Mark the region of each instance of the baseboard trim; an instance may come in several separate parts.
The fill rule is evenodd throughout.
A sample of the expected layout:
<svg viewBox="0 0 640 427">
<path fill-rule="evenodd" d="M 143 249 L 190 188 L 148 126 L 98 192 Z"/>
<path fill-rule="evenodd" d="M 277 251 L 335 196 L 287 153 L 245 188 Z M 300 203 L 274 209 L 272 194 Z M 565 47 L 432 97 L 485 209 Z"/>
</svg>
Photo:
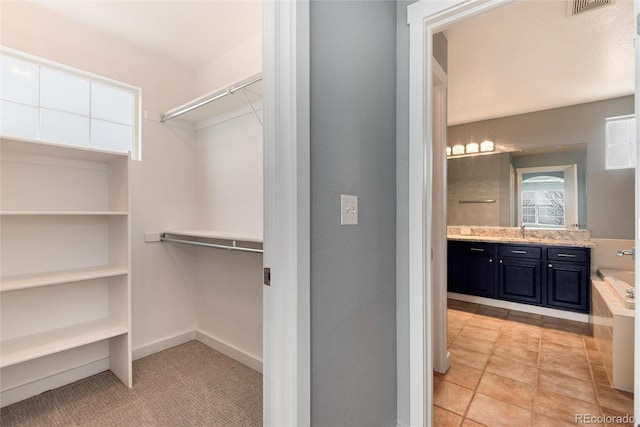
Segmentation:
<svg viewBox="0 0 640 427">
<path fill-rule="evenodd" d="M 132 354 L 133 361 L 159 352 L 185 343 L 196 339 L 196 330 L 191 330 L 176 335 L 158 340 L 148 344 L 143 345 L 133 349 Z"/>
<path fill-rule="evenodd" d="M 263 371 L 263 364 L 261 359 L 228 343 L 223 340 L 216 338 L 202 331 L 196 330 L 195 333 L 195 339 L 200 342 L 212 348 L 241 363 L 250 368 L 262 373 Z"/>
<path fill-rule="evenodd" d="M 482 297 L 456 293 L 452 292 L 448 292 L 447 297 L 454 300 L 476 303 L 494 307 L 520 311 L 523 312 L 542 315 L 557 318 L 585 323 L 590 323 L 590 315 L 536 306 Z"/>
<path fill-rule="evenodd" d="M 7 389 L 0 392 L 0 408 L 29 398 L 45 392 L 71 383 L 108 370 L 110 369 L 109 356 L 79 366 Z M 263 364 L 261 359 L 226 342 L 201 331 L 191 330 L 141 346 L 133 350 L 133 359 L 136 360 L 190 341 L 196 340 L 261 373 Z"/>
<path fill-rule="evenodd" d="M 0 407 L 4 407 L 11 404 L 27 399 L 53 389 L 58 388 L 63 386 L 99 373 L 109 370 L 109 358 L 107 357 L 64 371 L 5 390 L 0 393 Z"/>
</svg>

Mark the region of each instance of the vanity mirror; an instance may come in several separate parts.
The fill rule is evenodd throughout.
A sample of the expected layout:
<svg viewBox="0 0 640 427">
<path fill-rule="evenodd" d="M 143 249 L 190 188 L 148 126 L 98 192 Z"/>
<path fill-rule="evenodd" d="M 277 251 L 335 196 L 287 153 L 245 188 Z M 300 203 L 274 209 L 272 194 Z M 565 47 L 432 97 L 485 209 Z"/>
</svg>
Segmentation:
<svg viewBox="0 0 640 427">
<path fill-rule="evenodd" d="M 484 155 L 450 157 L 447 162 L 448 225 L 519 227 L 565 229 L 585 228 L 586 220 L 586 176 L 587 152 L 585 143 L 518 151 L 500 152 Z"/>
</svg>

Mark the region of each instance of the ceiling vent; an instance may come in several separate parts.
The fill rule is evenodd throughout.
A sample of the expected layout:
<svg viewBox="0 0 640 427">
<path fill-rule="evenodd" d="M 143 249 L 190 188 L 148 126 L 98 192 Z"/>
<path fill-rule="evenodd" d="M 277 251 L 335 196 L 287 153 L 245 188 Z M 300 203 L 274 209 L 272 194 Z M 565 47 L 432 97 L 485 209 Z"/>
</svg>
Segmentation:
<svg viewBox="0 0 640 427">
<path fill-rule="evenodd" d="M 568 0 L 571 11 L 570 14 L 573 16 L 589 10 L 608 5 L 612 4 L 615 0 Z"/>
</svg>

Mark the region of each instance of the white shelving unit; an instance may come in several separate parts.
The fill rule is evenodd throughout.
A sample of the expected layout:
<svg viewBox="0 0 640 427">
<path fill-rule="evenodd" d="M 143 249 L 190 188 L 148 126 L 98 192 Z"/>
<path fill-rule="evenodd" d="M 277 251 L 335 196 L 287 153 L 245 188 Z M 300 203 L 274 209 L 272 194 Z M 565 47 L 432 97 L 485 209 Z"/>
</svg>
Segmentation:
<svg viewBox="0 0 640 427">
<path fill-rule="evenodd" d="M 60 352 L 77 351 L 79 355 L 88 353 L 88 346 L 96 346 L 92 356 L 102 351 L 101 357 L 108 358 L 108 366 L 127 387 L 132 387 L 130 249 L 129 155 L 119 153 L 12 138 L 2 137 L 0 141 L 0 274 L 0 369 L 10 369 L 14 384 L 2 384 L 3 389 L 22 386 L 15 367 L 24 364 L 26 372 L 35 359 L 51 357 Z M 79 366 L 95 361 L 81 359 L 75 362 Z M 54 370 L 44 376 L 62 375 Z"/>
</svg>

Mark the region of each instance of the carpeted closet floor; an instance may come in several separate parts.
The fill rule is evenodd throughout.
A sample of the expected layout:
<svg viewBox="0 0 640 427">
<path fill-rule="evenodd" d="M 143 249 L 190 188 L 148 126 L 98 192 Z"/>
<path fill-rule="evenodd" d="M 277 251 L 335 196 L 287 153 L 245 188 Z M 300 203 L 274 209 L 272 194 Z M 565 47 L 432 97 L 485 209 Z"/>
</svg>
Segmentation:
<svg viewBox="0 0 640 427">
<path fill-rule="evenodd" d="M 262 378 L 261 374 L 196 341 L 192 341 L 138 360 L 133 363 L 134 388 L 128 389 L 109 371 L 76 382 L 0 409 L 0 423 L 1 427 L 18 426 L 223 426 L 262 426 Z"/>
</svg>

